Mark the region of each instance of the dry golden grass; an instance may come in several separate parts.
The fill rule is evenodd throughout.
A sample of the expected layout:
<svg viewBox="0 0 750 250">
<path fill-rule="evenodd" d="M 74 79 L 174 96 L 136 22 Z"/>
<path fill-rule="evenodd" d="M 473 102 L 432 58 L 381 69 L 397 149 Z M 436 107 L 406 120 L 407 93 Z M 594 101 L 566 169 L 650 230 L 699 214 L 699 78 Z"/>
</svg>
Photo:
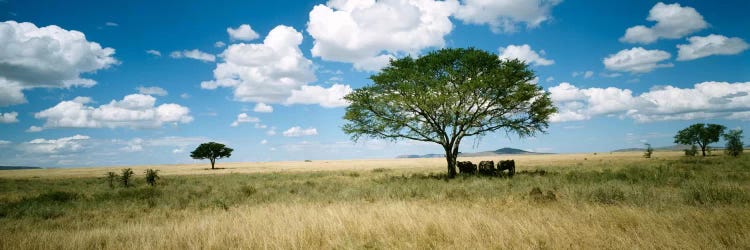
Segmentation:
<svg viewBox="0 0 750 250">
<path fill-rule="evenodd" d="M 166 223 L 153 223 L 162 220 L 161 215 L 149 215 L 112 227 L 41 229 L 30 235 L 26 232 L 6 232 L 0 245 L 4 249 L 90 249 L 94 248 L 133 249 L 328 249 L 340 248 L 419 249 L 449 248 L 472 249 L 522 248 L 579 249 L 591 248 L 600 249 L 715 249 L 729 246 L 740 247 L 750 246 L 750 226 L 747 219 L 750 213 L 747 209 L 706 209 L 696 208 L 661 211 L 627 207 L 566 204 L 535 204 L 524 201 L 505 200 L 492 202 L 435 204 L 431 202 L 350 203 L 328 204 L 274 204 L 266 206 L 242 206 L 227 212 L 207 211 L 177 211 L 169 216 L 177 218 Z"/>
<path fill-rule="evenodd" d="M 0 178 L 65 178 L 88 177 L 102 177 L 106 172 L 111 171 L 118 173 L 123 168 L 132 168 L 137 175 L 149 168 L 160 170 L 160 175 L 188 175 L 237 173 L 241 174 L 254 173 L 328 171 L 357 170 L 370 170 L 378 168 L 393 169 L 438 170 L 444 170 L 446 164 L 444 158 L 420 158 L 418 159 L 382 159 L 360 160 L 324 160 L 307 162 L 303 161 L 269 162 L 223 162 L 219 160 L 215 166 L 220 169 L 211 170 L 208 161 L 198 164 L 185 164 L 134 166 L 97 167 L 36 169 L 22 170 L 10 170 L 0 171 Z M 549 154 L 543 155 L 505 155 L 489 157 L 460 157 L 459 161 L 471 161 L 475 163 L 484 160 L 492 160 L 496 162 L 500 160 L 514 159 L 520 170 L 530 170 L 540 167 L 561 167 L 580 166 L 597 168 L 649 161 L 641 156 L 643 152 L 619 152 L 612 153 Z M 673 151 L 660 152 L 655 153 L 653 160 L 675 159 L 684 153 Z"/>
<path fill-rule="evenodd" d="M 158 168 L 165 176 L 156 187 L 148 187 L 139 179 L 137 187 L 112 189 L 104 182 L 103 174 L 123 167 L 0 171 L 0 249 L 397 249 L 683 249 L 748 249 L 750 245 L 750 158 L 707 157 L 685 158 L 678 152 L 656 152 L 653 159 L 644 159 L 639 151 L 634 153 L 506 156 L 460 160 L 515 159 L 520 171 L 544 169 L 547 174 L 519 173 L 515 178 L 465 177 L 447 180 L 438 175 L 445 172 L 443 159 L 409 159 L 220 164 L 221 170 L 206 170 L 207 164 L 191 165 L 139 166 L 133 168 L 140 179 L 145 168 Z M 550 200 L 536 200 L 529 191 L 537 187 L 556 196 Z"/>
</svg>

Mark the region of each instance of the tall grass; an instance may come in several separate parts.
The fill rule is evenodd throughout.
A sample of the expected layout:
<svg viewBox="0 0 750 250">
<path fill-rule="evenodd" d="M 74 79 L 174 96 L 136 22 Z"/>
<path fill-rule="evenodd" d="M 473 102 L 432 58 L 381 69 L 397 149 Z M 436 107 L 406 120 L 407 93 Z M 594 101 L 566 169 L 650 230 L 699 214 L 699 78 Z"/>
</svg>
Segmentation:
<svg viewBox="0 0 750 250">
<path fill-rule="evenodd" d="M 750 242 L 750 157 L 734 158 L 714 157 L 633 162 L 609 162 L 605 165 L 560 167 L 551 164 L 517 172 L 515 178 L 464 176 L 449 180 L 442 174 L 442 165 L 427 171 L 378 168 L 364 171 L 349 171 L 173 176 L 163 177 L 157 186 L 148 186 L 143 179 L 135 178 L 130 188 L 110 188 L 107 178 L 39 179 L 0 179 L 0 249 L 21 248 L 69 249 L 92 248 L 150 248 L 154 249 L 215 248 L 661 248 L 748 248 Z"/>
</svg>

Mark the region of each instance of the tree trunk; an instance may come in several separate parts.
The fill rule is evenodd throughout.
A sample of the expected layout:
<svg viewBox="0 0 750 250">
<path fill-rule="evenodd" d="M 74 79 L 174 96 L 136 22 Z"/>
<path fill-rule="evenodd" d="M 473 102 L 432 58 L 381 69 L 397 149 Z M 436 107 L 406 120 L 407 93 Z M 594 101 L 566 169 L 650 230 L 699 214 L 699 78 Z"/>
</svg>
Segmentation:
<svg viewBox="0 0 750 250">
<path fill-rule="evenodd" d="M 706 155 L 706 146 L 701 146 L 702 152 L 702 156 L 705 157 Z"/>
<path fill-rule="evenodd" d="M 214 168 L 215 164 L 215 159 L 210 159 L 211 163 L 211 168 L 212 170 L 216 168 Z"/>
<path fill-rule="evenodd" d="M 455 177 L 457 173 L 456 169 L 457 155 L 454 153 L 455 151 L 448 147 L 445 147 L 446 157 L 448 168 L 448 176 L 449 178 L 453 178 Z"/>
</svg>

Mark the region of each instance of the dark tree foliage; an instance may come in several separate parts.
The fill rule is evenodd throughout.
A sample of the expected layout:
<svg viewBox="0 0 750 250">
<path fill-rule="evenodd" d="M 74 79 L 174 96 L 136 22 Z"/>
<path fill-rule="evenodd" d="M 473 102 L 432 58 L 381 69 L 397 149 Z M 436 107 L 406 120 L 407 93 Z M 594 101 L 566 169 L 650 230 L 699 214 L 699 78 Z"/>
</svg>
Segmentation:
<svg viewBox="0 0 750 250">
<path fill-rule="evenodd" d="M 697 145 L 701 148 L 703 156 L 706 156 L 707 146 L 712 143 L 718 142 L 721 135 L 726 128 L 725 126 L 716 124 L 708 124 L 698 123 L 690 126 L 682 130 L 678 131 L 677 135 L 675 135 L 675 143 L 687 145 Z"/>
<path fill-rule="evenodd" d="M 131 168 L 125 168 L 127 169 L 122 169 L 120 177 L 120 181 L 122 186 L 125 187 L 129 187 L 131 184 L 130 180 L 134 173 Z"/>
<path fill-rule="evenodd" d="M 110 187 L 110 188 L 114 188 L 115 187 L 115 183 L 116 181 L 119 176 L 114 172 L 109 171 L 106 175 L 107 180 Z"/>
<path fill-rule="evenodd" d="M 684 151 L 686 156 L 696 156 L 697 152 L 697 147 L 694 145 L 690 145 L 692 146 L 688 149 L 685 149 Z"/>
<path fill-rule="evenodd" d="M 156 179 L 157 181 L 160 177 L 158 175 L 159 170 L 150 169 L 146 169 L 145 172 L 145 178 L 148 185 L 153 186 L 156 184 Z"/>
<path fill-rule="evenodd" d="M 227 147 L 223 144 L 214 142 L 207 142 L 209 143 L 204 143 L 198 146 L 195 150 L 191 152 L 191 158 L 196 159 L 209 159 L 211 163 L 211 168 L 215 170 L 215 163 L 216 159 L 227 158 L 231 156 L 233 149 Z"/>
<path fill-rule="evenodd" d="M 650 143 L 644 143 L 644 144 L 646 147 L 646 149 L 644 153 L 644 157 L 647 158 L 651 158 L 651 157 L 653 153 L 653 149 Z"/>
<path fill-rule="evenodd" d="M 731 130 L 727 133 L 723 135 L 724 139 L 726 142 L 726 146 L 725 153 L 728 155 L 737 157 L 737 156 L 741 155 L 744 149 L 742 139 L 742 129 L 734 129 L 736 130 Z"/>
<path fill-rule="evenodd" d="M 356 140 L 363 136 L 392 140 L 405 139 L 437 143 L 444 148 L 450 177 L 456 176 L 456 161 L 461 141 L 464 137 L 481 136 L 499 130 L 522 137 L 532 136 L 545 130 L 551 115 L 557 111 L 547 93 L 539 86 L 530 82 L 536 77 L 524 62 L 517 60 L 502 60 L 495 54 L 473 48 L 465 49 L 440 49 L 418 58 L 407 57 L 391 61 L 389 66 L 371 77 L 373 84 L 356 90 L 344 98 L 351 103 L 344 117 L 347 121 L 342 130 Z"/>
</svg>

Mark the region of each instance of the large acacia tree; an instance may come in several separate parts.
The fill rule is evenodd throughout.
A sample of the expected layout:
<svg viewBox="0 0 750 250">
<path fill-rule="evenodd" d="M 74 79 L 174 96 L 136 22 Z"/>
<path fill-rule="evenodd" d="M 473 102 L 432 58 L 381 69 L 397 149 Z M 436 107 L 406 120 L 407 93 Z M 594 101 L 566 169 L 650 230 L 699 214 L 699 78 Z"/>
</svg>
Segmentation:
<svg viewBox="0 0 750 250">
<path fill-rule="evenodd" d="M 194 159 L 209 159 L 211 163 L 211 169 L 215 169 L 215 163 L 216 159 L 225 158 L 230 157 L 234 149 L 227 147 L 223 144 L 214 142 L 204 143 L 199 145 L 195 150 L 191 152 L 190 156 Z"/>
<path fill-rule="evenodd" d="M 356 141 L 363 136 L 390 140 L 406 139 L 436 143 L 444 147 L 449 177 L 456 176 L 456 162 L 461 141 L 464 137 L 479 136 L 499 130 L 522 137 L 532 136 L 547 129 L 549 116 L 556 112 L 547 92 L 532 82 L 535 76 L 525 63 L 517 60 L 500 60 L 496 54 L 473 48 L 465 49 L 458 48 L 438 50 L 418 58 L 407 57 L 394 60 L 380 72 L 370 77 L 374 84 L 355 90 L 344 98 L 352 104 L 346 110 L 344 118 L 347 122 L 342 129 Z"/>
<path fill-rule="evenodd" d="M 698 123 L 690 126 L 682 130 L 678 131 L 674 138 L 676 143 L 687 145 L 697 145 L 701 148 L 702 152 L 702 156 L 706 156 L 706 151 L 709 144 L 713 143 L 718 142 L 723 132 L 726 128 L 725 126 L 717 124 L 710 124 Z"/>
</svg>

